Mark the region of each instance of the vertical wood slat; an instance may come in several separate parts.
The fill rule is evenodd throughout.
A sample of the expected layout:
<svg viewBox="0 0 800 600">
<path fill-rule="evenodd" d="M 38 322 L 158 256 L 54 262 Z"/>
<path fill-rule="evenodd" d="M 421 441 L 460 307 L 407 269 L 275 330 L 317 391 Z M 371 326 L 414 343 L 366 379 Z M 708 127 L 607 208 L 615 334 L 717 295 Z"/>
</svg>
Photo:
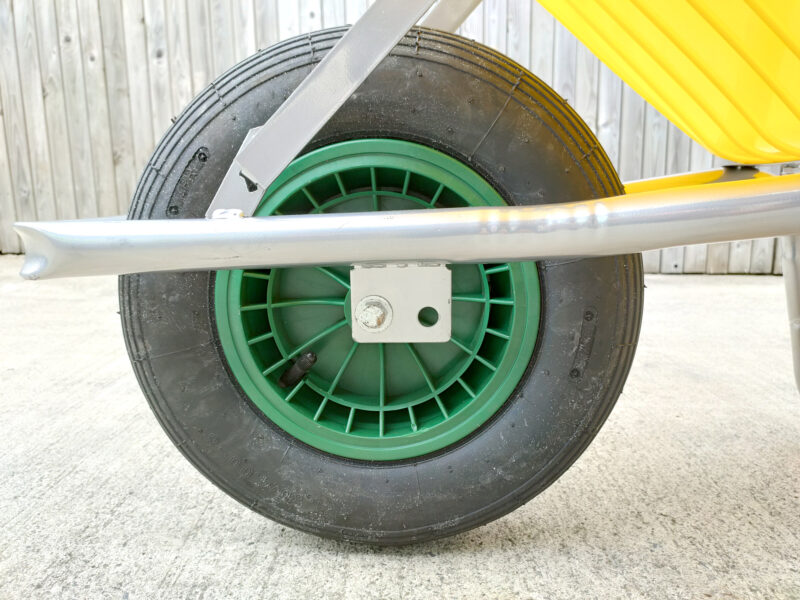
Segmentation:
<svg viewBox="0 0 800 600">
<path fill-rule="evenodd" d="M 112 146 L 103 48 L 98 3 L 93 0 L 78 0 L 78 14 L 85 88 L 86 92 L 89 131 L 91 138 L 96 200 L 99 216 L 115 216 L 119 211 L 116 196 L 116 187 Z"/>
<path fill-rule="evenodd" d="M 54 219 L 57 213 L 55 203 L 49 147 L 49 141 L 45 118 L 41 73 L 33 4 L 28 2 L 17 2 L 13 5 L 15 38 L 20 68 L 20 89 L 24 111 L 24 124 L 28 145 L 31 174 L 32 193 L 37 219 Z"/>
<path fill-rule="evenodd" d="M 127 212 L 136 182 L 136 172 L 134 156 L 133 127 L 130 108 L 131 101 L 128 77 L 122 8 L 119 0 L 106 0 L 99 3 L 104 65 L 107 88 L 111 147 L 117 198 L 117 212 L 123 214 Z"/>
<path fill-rule="evenodd" d="M 372 2 L 365 0 L 83 0 L 0 0 L 0 190 L 0 252 L 20 249 L 9 225 L 14 219 L 87 217 L 124 210 L 140 173 L 160 136 L 191 98 L 236 61 L 289 36 L 356 21 Z M 525 66 L 559 91 L 595 132 L 624 180 L 706 168 L 720 162 L 674 127 L 617 78 L 541 6 L 528 0 L 485 0 L 461 28 L 460 33 L 491 46 Z M 773 238 L 733 243 L 672 248 L 645 255 L 648 270 L 667 272 L 773 272 L 780 249 Z"/>
<path fill-rule="evenodd" d="M 120 0 L 122 8 L 123 28 L 125 44 L 126 66 L 129 84 L 131 122 L 135 125 L 132 129 L 132 138 L 136 178 L 148 161 L 156 139 L 153 132 L 153 113 L 151 103 L 147 40 L 143 0 Z"/>
<path fill-rule="evenodd" d="M 27 137 L 25 130 L 25 115 L 21 87 L 13 9 L 10 0 L 0 0 L 0 103 L 3 107 L 3 116 L 5 123 L 6 153 L 15 203 L 15 218 L 23 220 L 36 220 L 36 211 Z"/>
</svg>

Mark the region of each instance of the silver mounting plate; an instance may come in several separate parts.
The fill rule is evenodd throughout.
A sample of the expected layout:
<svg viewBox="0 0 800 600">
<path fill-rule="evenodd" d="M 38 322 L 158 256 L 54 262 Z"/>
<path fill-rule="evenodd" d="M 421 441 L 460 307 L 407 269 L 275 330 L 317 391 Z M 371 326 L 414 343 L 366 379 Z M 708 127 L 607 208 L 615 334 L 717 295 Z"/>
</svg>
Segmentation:
<svg viewBox="0 0 800 600">
<path fill-rule="evenodd" d="M 351 292 L 352 336 L 354 341 L 361 343 L 434 343 L 447 342 L 451 336 L 452 283 L 450 271 L 445 264 L 425 263 L 392 263 L 377 265 L 355 265 L 351 272 Z"/>
</svg>

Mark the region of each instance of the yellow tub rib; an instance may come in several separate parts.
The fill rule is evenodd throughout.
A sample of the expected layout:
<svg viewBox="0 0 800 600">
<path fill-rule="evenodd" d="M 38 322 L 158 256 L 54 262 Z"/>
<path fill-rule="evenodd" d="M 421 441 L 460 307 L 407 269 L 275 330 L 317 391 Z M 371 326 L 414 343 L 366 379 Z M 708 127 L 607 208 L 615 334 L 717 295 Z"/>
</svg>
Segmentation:
<svg viewBox="0 0 800 600">
<path fill-rule="evenodd" d="M 800 160 L 800 0 L 539 0 L 549 11 L 628 84 L 681 129 L 712 152 L 732 161 L 749 164 Z"/>
</svg>

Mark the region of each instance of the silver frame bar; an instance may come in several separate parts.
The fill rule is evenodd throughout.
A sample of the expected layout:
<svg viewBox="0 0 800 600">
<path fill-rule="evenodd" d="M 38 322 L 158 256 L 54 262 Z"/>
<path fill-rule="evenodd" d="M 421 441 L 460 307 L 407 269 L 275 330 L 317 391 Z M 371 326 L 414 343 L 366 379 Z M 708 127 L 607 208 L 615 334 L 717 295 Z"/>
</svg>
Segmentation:
<svg viewBox="0 0 800 600">
<path fill-rule="evenodd" d="M 405 262 L 465 263 L 534 260 L 549 258 L 615 255 L 672 246 L 794 234 L 800 230 L 800 174 L 659 190 L 589 201 L 546 205 L 285 216 L 259 218 L 189 219 L 92 222 L 73 221 L 22 223 L 15 226 L 28 251 L 21 275 L 29 279 L 71 276 L 121 274 L 135 272 Z"/>
<path fill-rule="evenodd" d="M 435 6 L 427 13 L 421 23 L 422 26 L 452 33 L 456 31 L 477 7 L 483 0 L 439 0 Z"/>
<path fill-rule="evenodd" d="M 266 189 L 329 120 L 436 0 L 376 0 L 266 122 L 264 126 L 251 131 L 225 176 L 206 214 L 209 219 L 217 210 L 241 210 L 246 217 L 253 215 Z"/>
</svg>

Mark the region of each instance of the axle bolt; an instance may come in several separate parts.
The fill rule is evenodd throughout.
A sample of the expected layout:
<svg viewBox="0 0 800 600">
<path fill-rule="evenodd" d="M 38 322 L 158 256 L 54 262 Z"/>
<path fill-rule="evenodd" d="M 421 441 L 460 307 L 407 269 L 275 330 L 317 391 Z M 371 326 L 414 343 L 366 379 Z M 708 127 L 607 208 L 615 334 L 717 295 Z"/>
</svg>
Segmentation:
<svg viewBox="0 0 800 600">
<path fill-rule="evenodd" d="M 372 295 L 361 299 L 356 307 L 354 318 L 361 328 L 367 331 L 374 332 L 379 332 L 384 330 L 390 325 L 392 318 L 392 307 L 386 299 L 380 296 Z"/>
</svg>

